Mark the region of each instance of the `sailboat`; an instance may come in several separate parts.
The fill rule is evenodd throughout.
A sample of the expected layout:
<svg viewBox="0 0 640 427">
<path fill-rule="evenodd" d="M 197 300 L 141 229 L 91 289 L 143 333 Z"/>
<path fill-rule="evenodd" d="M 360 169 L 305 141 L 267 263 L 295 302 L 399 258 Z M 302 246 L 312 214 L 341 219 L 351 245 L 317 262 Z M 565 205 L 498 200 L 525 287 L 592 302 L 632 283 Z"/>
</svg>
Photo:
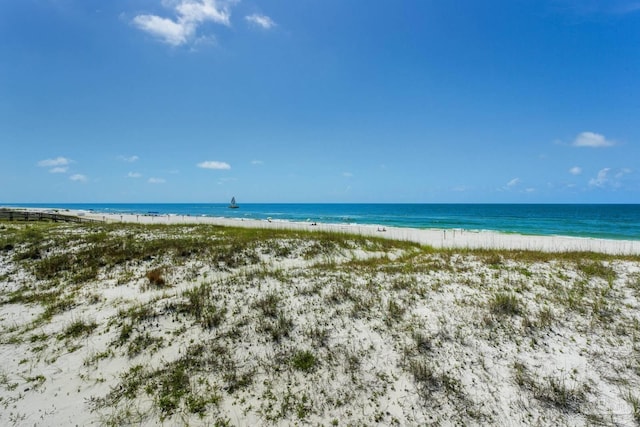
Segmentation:
<svg viewBox="0 0 640 427">
<path fill-rule="evenodd" d="M 236 203 L 235 197 L 232 197 L 229 207 L 230 208 L 239 208 L 239 207 Z"/>
</svg>

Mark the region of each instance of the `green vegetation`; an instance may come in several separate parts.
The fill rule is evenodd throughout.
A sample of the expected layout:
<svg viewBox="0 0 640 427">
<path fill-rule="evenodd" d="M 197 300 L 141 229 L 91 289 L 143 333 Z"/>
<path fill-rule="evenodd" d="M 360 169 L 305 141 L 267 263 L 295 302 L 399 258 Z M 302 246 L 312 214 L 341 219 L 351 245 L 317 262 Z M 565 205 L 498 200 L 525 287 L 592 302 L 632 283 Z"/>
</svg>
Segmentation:
<svg viewBox="0 0 640 427">
<path fill-rule="evenodd" d="M 515 379 L 516 383 L 523 389 L 531 392 L 534 397 L 546 404 L 552 405 L 565 412 L 580 412 L 582 406 L 586 401 L 586 397 L 589 387 L 583 384 L 579 384 L 564 377 L 559 378 L 550 376 L 540 377 L 533 374 L 521 363 L 514 364 Z"/>
<path fill-rule="evenodd" d="M 72 322 L 58 337 L 60 339 L 77 338 L 83 336 L 89 335 L 96 329 L 98 325 L 95 321 L 91 321 L 87 322 L 79 319 Z"/>
<path fill-rule="evenodd" d="M 299 351 L 295 353 L 291 360 L 292 366 L 297 370 L 305 372 L 309 372 L 313 370 L 317 363 L 317 359 L 311 351 L 306 350 L 302 351 Z"/>
<path fill-rule="evenodd" d="M 640 423 L 640 398 L 632 390 L 628 390 L 622 397 L 627 401 L 631 408 L 632 412 L 632 416 L 636 423 Z"/>
<path fill-rule="evenodd" d="M 277 318 L 279 313 L 278 306 L 280 302 L 280 299 L 277 294 L 269 293 L 262 298 L 254 304 L 255 308 L 259 309 L 263 316 L 271 318 Z"/>
<path fill-rule="evenodd" d="M 517 315 L 522 313 L 522 305 L 520 301 L 516 295 L 509 293 L 504 293 L 500 292 L 495 294 L 492 298 L 489 303 L 490 308 L 492 313 L 502 315 Z"/>
<path fill-rule="evenodd" d="M 206 374 L 211 371 L 221 373 L 226 382 L 226 390 L 231 393 L 251 385 L 253 373 L 249 372 L 239 373 L 236 365 L 231 358 L 228 350 L 214 342 L 207 342 L 200 344 L 194 344 L 187 348 L 183 356 L 160 369 L 150 370 L 141 365 L 135 365 L 122 375 L 119 385 L 103 398 L 93 400 L 93 405 L 96 410 L 105 407 L 116 407 L 128 400 L 135 398 L 138 394 L 143 393 L 152 398 L 157 407 L 161 412 L 161 419 L 165 419 L 179 410 L 195 414 L 203 414 L 210 408 L 217 406 L 221 398 L 221 391 L 216 389 L 206 378 Z"/>
<path fill-rule="evenodd" d="M 41 368 L 72 354 L 84 361 L 80 375 L 92 394 L 84 397 L 103 424 L 187 424 L 232 425 L 239 412 L 268 425 L 315 425 L 319 418 L 332 425 L 498 424 L 493 398 L 477 390 L 502 391 L 487 385 L 505 363 L 514 368 L 502 379 L 531 401 L 523 422 L 590 423 L 607 410 L 590 406 L 598 392 L 588 373 L 595 366 L 611 375 L 605 379 L 620 388 L 619 399 L 639 421 L 636 387 L 640 382 L 638 302 L 640 297 L 640 256 L 614 256 L 586 253 L 451 249 L 438 250 L 413 243 L 335 233 L 183 225 L 3 223 L 0 232 L 0 259 L 4 261 L 0 306 L 10 313 L 25 313 L 14 321 L 5 316 L 0 343 L 25 349 L 15 366 L 0 371 L 0 386 L 8 396 L 1 404 L 24 397 L 25 391 L 52 387 L 52 380 L 39 374 Z M 586 361 L 574 371 L 565 372 L 558 359 Z M 500 408 L 519 408 L 518 403 L 503 394 Z M 112 374 L 117 362 L 126 362 L 128 369 Z M 536 366 L 525 357 L 529 351 L 537 355 Z M 98 393 L 92 384 L 107 383 Z M 7 373 L 22 368 L 21 376 Z"/>
</svg>

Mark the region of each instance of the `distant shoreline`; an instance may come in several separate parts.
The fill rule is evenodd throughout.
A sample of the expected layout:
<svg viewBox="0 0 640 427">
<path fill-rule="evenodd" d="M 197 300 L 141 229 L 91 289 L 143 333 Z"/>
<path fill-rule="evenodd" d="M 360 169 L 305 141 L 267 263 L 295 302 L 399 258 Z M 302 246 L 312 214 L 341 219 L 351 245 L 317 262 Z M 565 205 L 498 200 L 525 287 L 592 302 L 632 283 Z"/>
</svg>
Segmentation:
<svg viewBox="0 0 640 427">
<path fill-rule="evenodd" d="M 392 240 L 409 241 L 438 248 L 518 250 L 528 250 L 550 252 L 594 252 L 615 255 L 640 255 L 640 241 L 580 237 L 529 235 L 511 233 L 457 229 L 424 229 L 365 224 L 335 224 L 316 222 L 299 222 L 284 220 L 263 220 L 204 216 L 106 213 L 65 209 L 63 213 L 81 218 L 109 223 L 172 224 L 204 224 L 234 227 L 334 232 L 392 239 Z M 13 209 L 24 209 L 36 212 L 49 212 L 59 210 L 55 208 L 43 209 L 25 207 Z"/>
<path fill-rule="evenodd" d="M 110 214 L 167 215 L 242 219 L 247 220 L 265 220 L 299 222 L 312 222 L 341 225 L 378 226 L 423 229 L 486 231 L 531 236 L 555 236 L 640 241 L 640 204 L 610 204 L 606 205 L 584 204 L 399 204 L 363 203 L 239 203 L 240 209 L 229 209 L 227 203 L 59 203 L 44 204 L 28 203 L 21 205 L 13 205 L 14 208 L 74 210 L 91 213 Z"/>
</svg>

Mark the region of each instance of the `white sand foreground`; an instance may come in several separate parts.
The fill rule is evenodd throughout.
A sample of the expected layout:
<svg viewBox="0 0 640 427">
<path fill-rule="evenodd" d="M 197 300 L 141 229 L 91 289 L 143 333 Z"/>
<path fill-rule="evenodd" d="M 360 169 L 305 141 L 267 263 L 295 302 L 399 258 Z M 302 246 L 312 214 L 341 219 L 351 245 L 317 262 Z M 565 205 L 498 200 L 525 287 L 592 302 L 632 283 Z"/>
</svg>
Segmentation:
<svg viewBox="0 0 640 427">
<path fill-rule="evenodd" d="M 243 239 L 221 227 L 89 227 L 58 223 L 0 222 L 0 426 L 140 425 L 241 426 L 411 426 L 433 425 L 546 426 L 635 425 L 640 419 L 640 261 L 594 254 L 439 252 L 395 242 L 328 235 L 261 237 L 259 232 Z M 432 246 L 521 244 L 526 249 L 539 242 L 588 242 L 592 239 L 535 238 L 487 233 L 441 231 L 337 226 L 205 218 L 110 216 L 104 220 L 156 223 L 190 222 L 253 227 L 300 228 L 365 234 L 409 240 L 419 237 Z M 608 240 L 592 247 L 578 246 L 578 250 L 624 250 Z M 84 218 L 95 214 L 78 212 Z"/>
<path fill-rule="evenodd" d="M 425 229 L 390 227 L 379 225 L 355 225 L 316 223 L 302 222 L 255 220 L 230 218 L 176 215 L 163 215 L 159 216 L 124 214 L 102 214 L 79 211 L 69 211 L 70 214 L 108 222 L 117 222 L 157 224 L 208 224 L 239 227 L 304 230 L 314 230 L 382 237 L 397 240 L 414 242 L 438 248 L 500 249 L 513 250 L 536 250 L 548 252 L 563 252 L 578 251 L 603 253 L 615 255 L 631 255 L 640 254 L 640 241 L 569 237 L 565 236 L 537 236 L 495 232 L 457 229 Z"/>
</svg>

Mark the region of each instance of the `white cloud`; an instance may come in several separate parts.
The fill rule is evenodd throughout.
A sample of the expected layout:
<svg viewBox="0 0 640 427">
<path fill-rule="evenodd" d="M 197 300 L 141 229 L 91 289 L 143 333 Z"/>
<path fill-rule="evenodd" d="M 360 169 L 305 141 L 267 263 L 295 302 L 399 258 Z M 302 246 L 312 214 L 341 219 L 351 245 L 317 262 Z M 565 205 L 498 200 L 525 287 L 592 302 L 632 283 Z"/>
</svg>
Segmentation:
<svg viewBox="0 0 640 427">
<path fill-rule="evenodd" d="M 58 174 L 61 173 L 67 173 L 69 168 L 68 167 L 73 161 L 73 160 L 60 156 L 56 158 L 41 160 L 36 164 L 40 167 L 50 167 L 49 172 Z"/>
<path fill-rule="evenodd" d="M 595 178 L 593 178 L 589 181 L 589 185 L 592 187 L 596 187 L 603 188 L 607 186 L 610 182 L 610 179 L 608 175 L 610 171 L 610 168 L 605 168 L 600 170 Z"/>
<path fill-rule="evenodd" d="M 250 162 L 252 163 L 250 164 L 255 165 L 261 165 L 265 163 L 261 160 L 254 160 Z"/>
<path fill-rule="evenodd" d="M 219 24 L 230 25 L 230 19 L 229 4 L 234 3 L 233 1 L 207 0 L 179 0 L 175 8 L 180 16 L 180 19 L 190 22 L 199 22 L 211 21 Z"/>
<path fill-rule="evenodd" d="M 140 159 L 139 158 L 137 155 L 126 157 L 128 156 L 119 156 L 118 158 L 123 161 L 131 163 L 136 161 Z"/>
<path fill-rule="evenodd" d="M 87 181 L 87 177 L 85 175 L 81 174 L 75 174 L 69 177 L 69 179 L 73 181 L 80 182 L 85 182 Z"/>
<path fill-rule="evenodd" d="M 137 172 L 129 172 L 127 175 L 128 178 L 141 178 L 142 176 L 142 174 Z"/>
<path fill-rule="evenodd" d="M 508 182 L 502 187 L 497 190 L 500 191 L 506 191 L 520 193 L 532 193 L 538 191 L 532 187 L 521 188 L 522 180 L 516 177 L 512 179 Z"/>
<path fill-rule="evenodd" d="M 521 181 L 519 178 L 513 178 L 513 179 L 509 181 L 506 185 L 507 188 L 512 188 L 518 185 Z"/>
<path fill-rule="evenodd" d="M 144 14 L 134 17 L 132 23 L 140 29 L 160 39 L 164 42 L 173 46 L 179 46 L 188 43 L 196 38 L 196 34 L 199 27 L 206 22 L 212 22 L 230 27 L 230 16 L 229 5 L 235 1 L 213 0 L 174 0 L 162 2 L 163 4 L 172 6 L 175 11 L 175 19 L 161 17 L 156 15 Z"/>
<path fill-rule="evenodd" d="M 48 159 L 42 160 L 38 162 L 38 166 L 43 167 L 52 167 L 69 165 L 72 161 L 73 160 L 71 160 L 61 156 L 53 159 Z"/>
<path fill-rule="evenodd" d="M 606 139 L 604 135 L 599 134 L 591 132 L 581 132 L 574 140 L 572 145 L 578 147 L 592 147 L 596 148 L 601 147 L 607 147 L 615 145 L 613 141 Z"/>
<path fill-rule="evenodd" d="M 628 168 L 624 168 L 617 172 L 615 176 L 618 180 L 619 179 L 623 177 L 628 174 L 632 173 L 632 170 Z"/>
<path fill-rule="evenodd" d="M 162 184 L 166 182 L 166 180 L 162 178 L 158 178 L 152 177 L 148 179 L 148 183 L 153 184 Z"/>
<path fill-rule="evenodd" d="M 231 167 L 228 163 L 224 162 L 216 161 L 205 161 L 198 164 L 197 165 L 198 167 L 206 169 L 222 170 L 226 170 L 231 169 Z"/>
<path fill-rule="evenodd" d="M 177 23 L 169 19 L 153 15 L 140 15 L 133 18 L 133 23 L 140 29 L 162 39 L 166 43 L 174 46 L 178 46 L 186 43 L 195 30 L 195 26 L 193 24 Z"/>
<path fill-rule="evenodd" d="M 252 14 L 244 17 L 250 23 L 263 29 L 267 30 L 272 28 L 276 26 L 276 23 L 269 17 L 265 15 L 256 14 Z"/>
<path fill-rule="evenodd" d="M 589 182 L 589 186 L 595 188 L 612 188 L 614 189 L 622 187 L 624 177 L 632 172 L 632 169 L 624 168 L 614 172 L 611 168 L 602 168 L 598 173 L 596 177 L 592 178 Z"/>
<path fill-rule="evenodd" d="M 343 176 L 348 178 L 353 177 L 353 174 L 350 172 L 343 172 L 342 174 Z"/>
<path fill-rule="evenodd" d="M 569 173 L 573 175 L 579 175 L 582 173 L 582 169 L 580 167 L 576 166 L 575 166 L 570 169 L 569 168 Z"/>
</svg>

